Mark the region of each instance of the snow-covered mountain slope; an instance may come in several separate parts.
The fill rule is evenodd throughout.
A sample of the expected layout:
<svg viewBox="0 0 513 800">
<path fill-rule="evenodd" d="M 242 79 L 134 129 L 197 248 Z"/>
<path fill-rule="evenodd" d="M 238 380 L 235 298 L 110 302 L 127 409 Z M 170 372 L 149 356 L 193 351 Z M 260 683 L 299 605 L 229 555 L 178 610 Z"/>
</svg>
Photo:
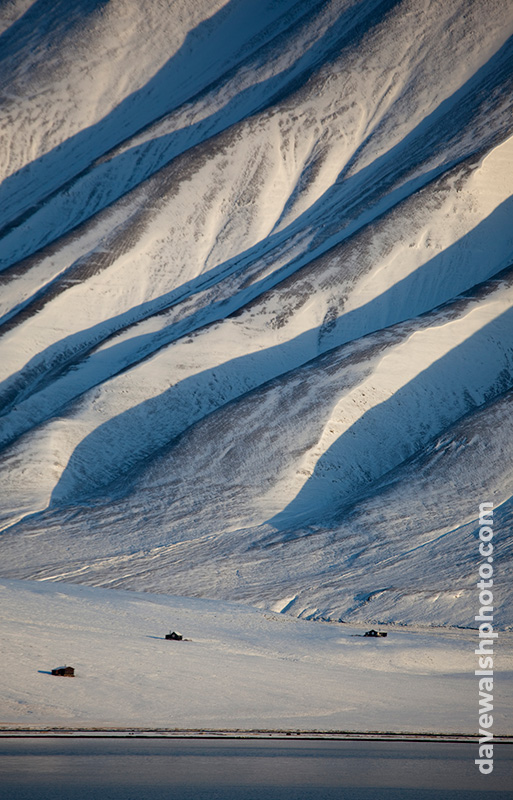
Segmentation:
<svg viewBox="0 0 513 800">
<path fill-rule="evenodd" d="M 10 3 L 2 18 L 0 240 L 0 388 L 1 574 L 238 600 L 308 616 L 472 625 L 475 616 L 480 502 L 494 502 L 496 579 L 501 589 L 500 625 L 513 624 L 507 593 L 511 575 L 513 324 L 513 11 L 506 2 L 329 1 L 135 3 L 128 0 L 56 2 Z"/>
</svg>

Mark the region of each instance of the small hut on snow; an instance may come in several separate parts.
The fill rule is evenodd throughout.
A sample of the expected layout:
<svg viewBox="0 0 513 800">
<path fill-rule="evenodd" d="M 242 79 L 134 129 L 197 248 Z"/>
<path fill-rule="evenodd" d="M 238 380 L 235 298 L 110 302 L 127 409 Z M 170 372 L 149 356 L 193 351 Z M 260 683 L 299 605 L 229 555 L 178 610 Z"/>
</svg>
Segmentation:
<svg viewBox="0 0 513 800">
<path fill-rule="evenodd" d="M 51 672 L 52 675 L 71 677 L 74 677 L 74 668 L 69 666 L 65 666 L 52 669 Z"/>
</svg>

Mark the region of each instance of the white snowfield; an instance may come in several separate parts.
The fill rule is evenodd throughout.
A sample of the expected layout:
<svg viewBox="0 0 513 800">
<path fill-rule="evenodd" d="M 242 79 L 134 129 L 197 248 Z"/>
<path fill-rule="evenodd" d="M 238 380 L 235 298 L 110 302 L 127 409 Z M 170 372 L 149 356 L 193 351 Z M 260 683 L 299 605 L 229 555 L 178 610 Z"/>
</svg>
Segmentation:
<svg viewBox="0 0 513 800">
<path fill-rule="evenodd" d="M 494 714 L 494 734 L 507 733 L 513 616 L 513 6 L 502 0 L 365 0 L 187 0 L 34 2 L 15 0 L 0 7 L 0 561 L 4 707 L 0 717 L 7 724 L 475 732 L 478 721 L 474 647 L 477 635 L 480 505 L 493 502 L 493 625 L 500 633 L 496 667 L 501 687 Z M 53 679 L 46 672 L 67 662 L 77 668 L 77 680 Z M 390 625 L 387 639 L 366 641 L 361 632 Z M 171 626 L 193 641 L 174 644 L 162 639 Z"/>
<path fill-rule="evenodd" d="M 366 627 L 300 620 L 278 613 L 214 601 L 109 590 L 65 584 L 0 581 L 2 657 L 0 729 L 91 728 L 270 731 L 336 731 L 476 734 L 477 682 L 469 666 L 477 636 L 475 631 L 390 627 L 386 638 L 365 638 Z M 507 671 L 513 655 L 512 633 L 502 633 L 496 674 L 497 692 L 492 731 L 496 737 L 510 733 L 509 722 L 513 708 L 513 694 Z M 50 675 L 52 669 L 71 665 L 76 673 L 73 678 Z M 170 630 L 180 631 L 184 641 L 165 640 Z"/>
</svg>

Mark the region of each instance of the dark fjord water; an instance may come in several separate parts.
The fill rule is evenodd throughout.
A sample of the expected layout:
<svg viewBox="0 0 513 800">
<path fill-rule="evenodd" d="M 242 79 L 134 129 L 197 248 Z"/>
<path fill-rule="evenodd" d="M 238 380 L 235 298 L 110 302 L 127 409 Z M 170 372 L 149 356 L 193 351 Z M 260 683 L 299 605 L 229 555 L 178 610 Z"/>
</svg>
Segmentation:
<svg viewBox="0 0 513 800">
<path fill-rule="evenodd" d="M 494 772 L 488 776 L 480 775 L 474 763 L 477 745 L 468 743 L 306 740 L 151 739 L 125 738 L 46 738 L 0 739 L 0 800 L 436 800 L 463 800 L 470 797 L 509 800 L 513 797 L 513 745 L 497 745 Z"/>
</svg>

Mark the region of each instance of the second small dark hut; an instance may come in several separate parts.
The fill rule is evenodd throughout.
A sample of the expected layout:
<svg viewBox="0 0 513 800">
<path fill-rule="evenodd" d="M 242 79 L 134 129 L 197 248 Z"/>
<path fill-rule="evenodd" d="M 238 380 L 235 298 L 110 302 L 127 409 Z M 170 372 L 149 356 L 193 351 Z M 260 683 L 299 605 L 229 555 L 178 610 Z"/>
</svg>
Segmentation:
<svg viewBox="0 0 513 800">
<path fill-rule="evenodd" d="M 180 641 L 183 640 L 183 635 L 175 631 L 173 631 L 168 634 L 166 634 L 165 639 L 170 640 Z"/>
</svg>

